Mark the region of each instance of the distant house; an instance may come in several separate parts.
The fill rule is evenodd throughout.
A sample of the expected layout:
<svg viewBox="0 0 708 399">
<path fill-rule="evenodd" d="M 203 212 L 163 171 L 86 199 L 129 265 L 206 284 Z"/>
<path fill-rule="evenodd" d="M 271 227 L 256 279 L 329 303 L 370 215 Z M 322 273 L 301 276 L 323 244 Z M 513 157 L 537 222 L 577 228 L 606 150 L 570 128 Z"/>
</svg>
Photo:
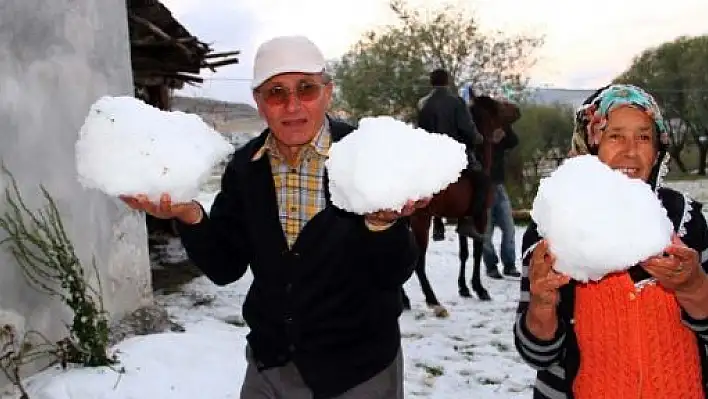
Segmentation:
<svg viewBox="0 0 708 399">
<path fill-rule="evenodd" d="M 591 95 L 596 90 L 574 89 L 542 88 L 530 88 L 527 99 L 528 103 L 544 105 L 555 105 L 557 104 L 570 106 L 576 108 L 583 104 L 585 99 Z"/>
</svg>

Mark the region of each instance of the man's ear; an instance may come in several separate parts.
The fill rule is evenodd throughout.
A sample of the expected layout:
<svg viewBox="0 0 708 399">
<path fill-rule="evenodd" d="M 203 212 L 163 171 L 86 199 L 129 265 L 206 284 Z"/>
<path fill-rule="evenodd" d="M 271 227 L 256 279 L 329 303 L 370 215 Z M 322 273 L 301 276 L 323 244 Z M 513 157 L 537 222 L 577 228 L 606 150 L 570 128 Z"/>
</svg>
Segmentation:
<svg viewBox="0 0 708 399">
<path fill-rule="evenodd" d="M 326 98 L 326 101 L 327 107 L 331 106 L 333 97 L 334 89 L 334 83 L 330 80 L 325 86 L 324 90 L 324 94 Z"/>
<path fill-rule="evenodd" d="M 254 90 L 252 93 L 254 101 L 256 104 L 256 108 L 260 117 L 263 119 L 265 119 L 265 117 L 262 111 L 262 105 L 260 99 L 260 97 L 256 91 Z"/>
</svg>

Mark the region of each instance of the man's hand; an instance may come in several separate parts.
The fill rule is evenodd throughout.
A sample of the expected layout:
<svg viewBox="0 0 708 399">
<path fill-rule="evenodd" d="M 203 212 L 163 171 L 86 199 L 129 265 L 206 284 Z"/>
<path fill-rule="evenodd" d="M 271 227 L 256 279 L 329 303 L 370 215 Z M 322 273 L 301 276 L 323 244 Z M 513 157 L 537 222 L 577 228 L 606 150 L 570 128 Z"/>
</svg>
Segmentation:
<svg viewBox="0 0 708 399">
<path fill-rule="evenodd" d="M 131 208 L 135 210 L 143 211 L 152 216 L 161 219 L 170 219 L 175 218 L 186 224 L 195 224 L 200 222 L 203 217 L 203 212 L 199 204 L 194 201 L 183 203 L 172 203 L 170 196 L 167 194 L 163 194 L 160 199 L 159 203 L 154 203 L 149 200 L 147 196 L 143 195 L 131 196 L 120 196 L 120 199 L 124 202 Z"/>
<path fill-rule="evenodd" d="M 426 198 L 416 201 L 408 201 L 401 210 L 400 212 L 389 210 L 384 210 L 367 214 L 365 216 L 366 222 L 373 226 L 386 226 L 395 222 L 398 218 L 410 216 L 417 210 L 426 207 L 430 202 L 431 198 Z"/>
<path fill-rule="evenodd" d="M 497 144 L 506 136 L 506 132 L 502 128 L 498 128 L 493 132 L 491 141 L 495 144 Z"/>
</svg>

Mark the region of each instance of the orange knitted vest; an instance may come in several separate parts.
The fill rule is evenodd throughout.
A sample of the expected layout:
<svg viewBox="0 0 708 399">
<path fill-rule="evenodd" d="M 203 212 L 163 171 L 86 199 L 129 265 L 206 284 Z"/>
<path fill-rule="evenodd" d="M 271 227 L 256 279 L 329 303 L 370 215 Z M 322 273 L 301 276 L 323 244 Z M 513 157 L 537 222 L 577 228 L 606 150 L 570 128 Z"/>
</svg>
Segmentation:
<svg viewBox="0 0 708 399">
<path fill-rule="evenodd" d="M 574 327 L 580 351 L 580 367 L 576 378 L 573 383 L 573 390 L 576 398 L 651 399 L 680 398 L 684 399 L 703 398 L 701 371 L 696 338 L 693 332 L 681 323 L 680 308 L 674 296 L 657 284 L 645 286 L 640 292 L 636 290 L 627 272 L 609 275 L 600 281 L 577 285 L 575 292 Z"/>
</svg>

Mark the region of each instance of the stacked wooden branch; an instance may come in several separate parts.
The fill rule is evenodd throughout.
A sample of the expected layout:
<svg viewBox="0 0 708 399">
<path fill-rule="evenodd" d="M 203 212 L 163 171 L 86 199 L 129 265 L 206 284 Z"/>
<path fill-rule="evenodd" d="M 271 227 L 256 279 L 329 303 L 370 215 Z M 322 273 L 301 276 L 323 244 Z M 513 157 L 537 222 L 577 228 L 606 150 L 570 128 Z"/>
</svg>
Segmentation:
<svg viewBox="0 0 708 399">
<path fill-rule="evenodd" d="M 219 67 L 238 63 L 240 51 L 214 52 L 210 45 L 201 41 L 186 30 L 158 0 L 128 0 L 128 14 L 132 63 L 136 85 L 167 85 L 174 88 L 180 88 L 184 84 L 202 83 L 203 79 L 197 76 L 204 67 L 214 71 Z"/>
<path fill-rule="evenodd" d="M 240 54 L 240 51 L 229 51 L 231 52 L 211 53 L 205 55 L 201 65 L 203 67 L 210 68 L 213 72 L 218 67 L 235 64 L 237 64 L 239 59 L 235 56 Z M 223 58 L 222 60 L 211 62 L 206 61 L 215 58 Z"/>
<path fill-rule="evenodd" d="M 132 13 L 128 14 L 130 20 L 142 25 L 147 28 L 152 32 L 165 41 L 175 46 L 184 52 L 190 59 L 197 56 L 196 52 L 186 46 L 180 41 L 176 40 L 170 36 L 157 26 L 149 21 Z M 195 40 L 195 42 L 199 42 Z"/>
</svg>

